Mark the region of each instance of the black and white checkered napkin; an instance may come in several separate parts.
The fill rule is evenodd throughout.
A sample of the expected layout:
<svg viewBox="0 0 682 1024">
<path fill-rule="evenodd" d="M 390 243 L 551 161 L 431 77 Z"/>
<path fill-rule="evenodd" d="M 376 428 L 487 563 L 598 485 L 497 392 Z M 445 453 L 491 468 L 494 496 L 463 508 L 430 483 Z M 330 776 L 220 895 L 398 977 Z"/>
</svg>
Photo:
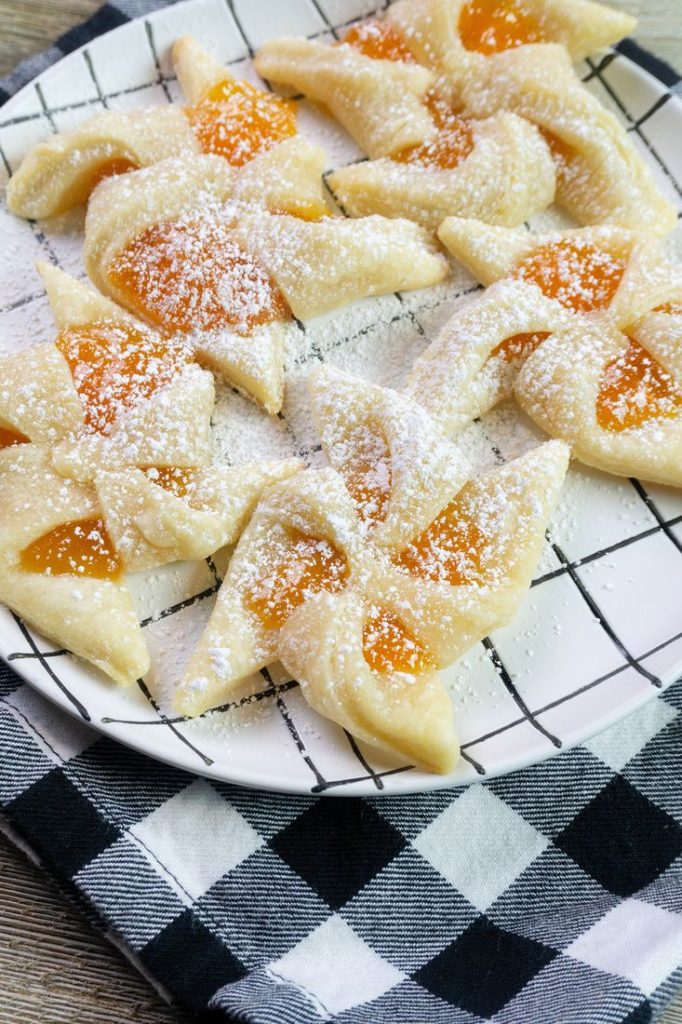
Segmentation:
<svg viewBox="0 0 682 1024">
<path fill-rule="evenodd" d="M 483 785 L 413 797 L 333 800 L 262 794 L 195 778 L 123 748 L 55 709 L 7 668 L 0 665 L 0 804 L 6 825 L 96 914 L 103 928 L 117 933 L 149 974 L 181 1004 L 252 1024 L 482 1024 L 644 1024 L 659 1014 L 682 981 L 682 682 L 610 731 L 548 762 Z M 164 5 L 156 0 L 118 0 L 3 81 L 0 86 L 7 96 L 62 55 L 134 16 Z M 674 89 L 680 82 L 671 70 L 628 42 L 626 52 Z"/>
</svg>

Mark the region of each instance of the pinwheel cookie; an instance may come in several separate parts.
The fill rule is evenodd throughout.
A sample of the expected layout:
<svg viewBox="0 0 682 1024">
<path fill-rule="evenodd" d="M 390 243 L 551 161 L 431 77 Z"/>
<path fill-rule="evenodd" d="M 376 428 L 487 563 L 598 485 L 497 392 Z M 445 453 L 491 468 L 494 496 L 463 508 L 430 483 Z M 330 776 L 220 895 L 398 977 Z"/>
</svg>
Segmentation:
<svg viewBox="0 0 682 1024">
<path fill-rule="evenodd" d="M 324 102 L 372 159 L 338 169 L 328 178 L 328 185 L 346 213 L 354 217 L 377 213 L 393 217 L 407 216 L 434 230 L 446 215 L 468 212 L 492 223 L 519 224 L 534 213 L 546 208 L 554 199 L 555 173 L 551 155 L 538 130 L 522 119 L 506 113 L 476 122 L 461 116 L 450 103 L 433 92 L 433 78 L 412 63 L 392 62 L 359 52 L 355 45 L 330 46 L 305 40 L 285 39 L 266 43 L 255 59 L 260 73 L 277 82 L 296 86 L 313 98 Z M 415 75 L 420 90 L 410 92 L 409 83 Z"/>
<path fill-rule="evenodd" d="M 659 192 L 646 165 L 619 122 L 580 82 L 570 61 L 616 41 L 631 30 L 635 23 L 630 17 L 595 3 L 536 0 L 498 3 L 487 0 L 454 3 L 449 0 L 402 0 L 390 7 L 385 17 L 351 28 L 345 42 L 383 65 L 396 61 L 411 67 L 416 60 L 432 69 L 435 77 L 430 94 L 465 118 L 490 119 L 504 111 L 516 112 L 539 128 L 549 146 L 556 166 L 557 199 L 580 223 L 613 223 L 633 228 L 646 221 L 648 229 L 663 234 L 675 226 L 675 211 Z M 478 213 L 479 218 L 490 222 L 511 223 Z"/>
<path fill-rule="evenodd" d="M 236 540 L 263 488 L 297 470 L 296 460 L 233 468 L 212 464 L 210 425 L 214 389 L 211 375 L 193 364 L 191 350 L 170 343 L 139 324 L 113 304 L 52 266 L 42 265 L 42 273 L 60 331 L 55 343 L 43 345 L 0 359 L 0 447 L 23 449 L 33 441 L 50 446 L 51 464 L 61 476 L 94 486 L 111 543 L 126 569 L 136 570 L 180 559 L 201 558 Z"/>
<path fill-rule="evenodd" d="M 620 121 L 580 83 L 564 47 L 548 44 L 543 46 L 521 48 L 497 54 L 486 62 L 485 74 L 467 81 L 462 91 L 463 108 L 474 117 L 489 117 L 502 110 L 511 110 L 533 122 L 541 129 L 553 155 L 556 167 L 556 200 L 581 224 L 612 224 L 638 230 L 644 223 L 648 231 L 664 235 L 676 226 L 676 209 L 661 193 L 649 168 Z"/>
<path fill-rule="evenodd" d="M 274 413 L 281 407 L 283 384 L 283 339 L 292 314 L 304 319 L 364 296 L 431 285 L 442 280 L 448 272 L 447 263 L 431 246 L 424 232 L 411 222 L 372 217 L 350 223 L 342 218 L 269 212 L 299 208 L 307 194 L 300 181 L 313 179 L 319 206 L 322 151 L 296 138 L 257 158 L 236 174 L 219 157 L 207 156 L 168 161 L 100 184 L 91 200 L 86 221 L 85 256 L 87 269 L 96 286 L 150 324 L 184 337 L 193 346 L 199 360 Z M 280 172 L 287 159 L 287 174 Z"/>
<path fill-rule="evenodd" d="M 494 237 L 480 238 L 478 228 L 466 221 L 444 224 L 443 237 L 485 282 L 503 277 L 459 310 L 413 367 L 408 389 L 450 435 L 503 399 L 514 395 L 526 412 L 551 435 L 570 442 L 577 459 L 608 471 L 679 485 L 681 477 L 679 337 L 682 318 L 676 304 L 682 296 L 682 279 L 679 269 L 663 260 L 658 242 L 618 229 L 587 229 L 539 238 L 496 231 Z"/>
<path fill-rule="evenodd" d="M 235 552 L 209 625 L 193 656 L 177 698 L 178 709 L 193 716 L 225 699 L 249 674 L 278 659 L 302 683 L 305 696 L 316 709 L 375 746 L 410 758 L 432 770 L 448 772 L 457 760 L 457 744 L 447 695 L 436 673 L 497 625 L 509 620 L 528 585 L 542 545 L 545 526 L 566 469 L 567 451 L 563 444 L 548 444 L 487 476 L 466 483 L 468 471 L 457 449 L 445 441 L 419 407 L 394 393 L 324 371 L 314 384 L 314 402 L 333 469 L 309 470 L 270 490 L 260 503 Z"/>
<path fill-rule="evenodd" d="M 296 134 L 296 106 L 293 101 L 278 98 L 243 81 L 238 81 L 190 36 L 176 41 L 173 51 L 175 69 L 190 106 L 183 107 L 174 105 L 122 112 L 108 110 L 96 115 L 74 129 L 55 135 L 32 148 L 9 183 L 7 197 L 10 210 L 20 216 L 42 219 L 58 215 L 85 202 L 97 184 L 107 177 L 150 165 L 169 157 L 207 153 L 217 154 L 237 168 Z"/>
<path fill-rule="evenodd" d="M 604 321 L 584 328 L 577 325 L 551 336 L 524 364 L 516 381 L 515 395 L 522 408 L 551 436 L 565 438 L 580 461 L 611 473 L 682 487 L 682 313 L 669 312 L 663 307 L 644 316 L 624 332 Z"/>
</svg>

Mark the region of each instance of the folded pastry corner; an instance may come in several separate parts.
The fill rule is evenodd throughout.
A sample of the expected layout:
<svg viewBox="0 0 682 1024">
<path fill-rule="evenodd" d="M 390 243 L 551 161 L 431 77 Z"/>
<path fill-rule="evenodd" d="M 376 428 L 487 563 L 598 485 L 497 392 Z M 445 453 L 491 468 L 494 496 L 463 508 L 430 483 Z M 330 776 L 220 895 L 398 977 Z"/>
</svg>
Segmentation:
<svg viewBox="0 0 682 1024">
<path fill-rule="evenodd" d="M 447 774 L 453 771 L 460 756 L 452 701 L 438 673 L 421 654 L 418 642 L 403 635 L 403 641 L 413 663 L 400 669 L 389 668 L 380 673 L 370 665 L 363 651 L 364 640 L 368 633 L 387 646 L 397 629 L 390 619 L 368 616 L 362 596 L 347 590 L 337 595 L 321 594 L 314 596 L 294 612 L 282 628 L 278 651 L 282 664 L 300 684 L 306 700 L 319 714 L 335 722 L 361 741 L 389 755 L 401 756 L 431 772 Z"/>
<path fill-rule="evenodd" d="M 45 636 L 95 665 L 120 685 L 130 685 L 149 669 L 149 657 L 134 607 L 124 582 L 122 565 L 101 516 L 93 486 L 60 477 L 50 465 L 49 450 L 29 444 L 0 452 L 0 600 Z"/>
<path fill-rule="evenodd" d="M 430 141 L 436 134 L 435 124 L 422 101 L 434 79 L 432 72 L 415 64 L 374 60 L 348 45 L 331 46 L 321 42 L 297 38 L 283 38 L 264 43 L 257 53 L 254 62 L 257 71 L 264 79 L 279 85 L 295 88 L 310 98 L 324 104 L 371 158 L 387 156 L 409 147 Z"/>
<path fill-rule="evenodd" d="M 354 217 L 375 213 L 393 217 L 408 217 L 434 231 L 447 216 L 475 217 L 488 223 L 516 226 L 550 206 L 555 194 L 555 166 L 550 150 L 539 131 L 526 120 L 508 112 L 504 112 L 480 121 L 453 115 L 446 119 L 434 141 L 390 158 L 357 162 L 335 170 L 327 179 L 328 186 L 346 213 Z"/>
<path fill-rule="evenodd" d="M 295 316 L 304 320 L 364 297 L 426 287 L 442 282 L 449 273 L 447 262 L 436 250 L 424 229 L 408 220 L 370 216 L 355 220 L 331 217 L 311 222 L 288 216 L 261 212 L 248 214 L 240 218 L 235 234 L 240 243 L 254 252 L 276 282 Z"/>
</svg>

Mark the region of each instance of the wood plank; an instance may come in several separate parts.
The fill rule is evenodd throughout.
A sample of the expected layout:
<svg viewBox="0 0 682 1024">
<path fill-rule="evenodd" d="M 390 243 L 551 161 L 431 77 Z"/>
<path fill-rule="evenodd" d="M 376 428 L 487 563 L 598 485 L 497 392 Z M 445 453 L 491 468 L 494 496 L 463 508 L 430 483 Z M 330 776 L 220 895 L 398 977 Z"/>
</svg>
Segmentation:
<svg viewBox="0 0 682 1024">
<path fill-rule="evenodd" d="M 45 872 L 35 867 L 0 834 L 0 1024 L 118 1024 L 134 1020 L 138 1024 L 188 1024 L 186 1016 L 166 1006 L 123 955 L 90 927 L 84 917 L 61 893 Z M 57 36 L 92 13 L 100 5 L 92 0 L 0 0 L 0 75 L 10 71 L 19 60 L 50 45 Z M 671 63 L 682 73 L 682 3 L 678 0 L 621 0 L 620 6 L 641 17 L 636 40 Z M 662 1019 L 661 1024 L 682 1024 L 682 997 Z"/>
</svg>

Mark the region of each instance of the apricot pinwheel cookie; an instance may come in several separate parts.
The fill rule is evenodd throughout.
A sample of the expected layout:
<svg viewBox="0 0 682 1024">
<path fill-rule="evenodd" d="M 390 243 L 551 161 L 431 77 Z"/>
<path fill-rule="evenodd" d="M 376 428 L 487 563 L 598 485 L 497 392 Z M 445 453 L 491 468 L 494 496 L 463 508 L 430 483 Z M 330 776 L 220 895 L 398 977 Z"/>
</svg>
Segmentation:
<svg viewBox="0 0 682 1024">
<path fill-rule="evenodd" d="M 434 75 L 424 101 L 440 121 L 452 127 L 425 134 L 417 141 L 379 153 L 363 145 L 370 156 L 394 156 L 413 164 L 430 164 L 433 186 L 442 208 L 443 194 L 447 189 L 453 215 L 473 201 L 478 219 L 505 224 L 519 223 L 540 207 L 550 188 L 552 200 L 555 178 L 545 150 L 540 159 L 537 140 L 531 133 L 531 124 L 541 131 L 556 168 L 556 200 L 581 223 L 612 223 L 633 228 L 645 220 L 649 230 L 664 234 L 675 226 L 675 210 L 660 193 L 646 165 L 618 120 L 581 84 L 571 62 L 621 38 L 634 27 L 634 19 L 601 5 L 580 0 L 506 0 L 502 4 L 488 0 L 402 0 L 390 6 L 384 17 L 353 26 L 328 61 L 341 64 L 340 51 L 353 48 L 375 64 L 377 73 L 395 63 L 405 68 L 427 67 Z M 405 202 L 406 177 L 413 179 L 416 196 L 424 191 L 426 175 L 417 176 L 412 168 L 401 175 L 382 161 L 378 167 L 338 171 L 348 196 L 348 209 L 357 203 L 379 202 L 380 182 L 396 196 L 395 202 Z M 519 156 L 515 176 L 489 140 L 503 144 L 503 125 L 516 147 L 527 146 L 534 152 L 539 178 L 525 178 L 526 165 Z M 258 58 L 264 73 L 272 73 L 275 81 L 287 81 L 285 57 L 290 40 L 267 44 Z M 499 180 L 527 184 L 526 217 L 521 216 L 524 199 L 497 198 L 480 165 L 484 158 Z M 352 108 L 349 121 L 324 95 L 330 84 L 322 76 L 307 87 L 316 98 L 326 101 L 360 144 Z M 445 157 L 458 173 L 435 176 L 432 165 Z M 498 120 L 506 110 L 525 120 L 510 136 L 510 123 Z M 304 92 L 307 82 L 296 80 Z M 481 170 L 477 188 L 475 171 Z"/>
<path fill-rule="evenodd" d="M 584 0 L 400 0 L 387 11 L 385 26 L 391 36 L 402 40 L 409 53 L 436 73 L 440 91 L 473 117 L 487 118 L 503 110 L 513 111 L 539 127 L 550 146 L 557 168 L 557 201 L 581 223 L 614 223 L 633 228 L 646 220 L 649 230 L 664 234 L 675 226 L 675 211 L 658 190 L 647 167 L 620 122 L 580 83 L 571 63 L 617 41 L 632 31 L 636 20 L 624 13 Z"/>
<path fill-rule="evenodd" d="M 681 277 L 678 269 L 663 260 L 659 244 L 647 237 L 615 228 L 594 228 L 535 238 L 461 221 L 446 222 L 440 232 L 448 245 L 484 282 L 497 281 L 457 312 L 414 366 L 408 389 L 450 435 L 503 399 L 514 396 L 525 411 L 551 435 L 569 441 L 577 458 L 607 471 L 675 485 L 680 484 L 680 411 L 682 400 L 679 359 Z"/>
<path fill-rule="evenodd" d="M 577 325 L 551 336 L 537 351 L 531 354 L 521 369 L 515 387 L 516 399 L 524 410 L 549 434 L 566 440 L 580 461 L 605 471 L 678 487 L 682 486 L 682 312 L 670 312 L 663 306 L 647 314 L 623 331 L 605 321 L 584 328 Z"/>
<path fill-rule="evenodd" d="M 337 169 L 327 178 L 330 189 L 347 214 L 354 217 L 375 213 L 393 217 L 409 217 L 433 230 L 445 216 L 466 213 L 494 223 L 516 225 L 551 204 L 555 194 L 555 170 L 549 149 L 537 129 L 522 118 L 504 112 L 478 122 L 464 116 L 433 89 L 434 77 L 414 63 L 380 59 L 350 32 L 348 40 L 337 46 L 287 38 L 265 44 L 256 57 L 256 65 L 263 76 L 281 84 L 294 85 L 312 98 L 324 102 L 372 159 Z M 414 80 L 420 89 L 409 89 Z"/>
<path fill-rule="evenodd" d="M 311 705 L 372 745 L 406 756 L 434 771 L 449 772 L 457 759 L 457 744 L 448 697 L 436 672 L 513 615 L 538 560 L 547 521 L 567 469 L 567 449 L 562 443 L 549 443 L 488 475 L 467 482 L 468 470 L 457 448 L 444 440 L 418 405 L 390 391 L 324 370 L 313 382 L 313 400 L 331 467 L 307 471 L 271 489 L 260 502 L 235 551 L 209 625 L 192 658 L 177 696 L 178 710 L 193 716 L 225 699 L 253 672 L 277 660 L 300 682 Z"/>
<path fill-rule="evenodd" d="M 85 260 L 90 277 L 101 290 L 153 326 L 181 335 L 193 346 L 199 360 L 274 413 L 281 407 L 283 384 L 283 340 L 292 315 L 304 319 L 362 297 L 441 282 L 448 272 L 446 260 L 434 250 L 423 230 L 411 222 L 372 217 L 352 223 L 311 209 L 300 181 L 310 181 L 320 206 L 321 151 L 297 138 L 260 157 L 235 174 L 220 157 L 208 156 L 172 160 L 102 183 L 92 196 L 86 221 Z M 298 175 L 291 170 L 292 147 L 296 147 Z M 263 163 L 271 173 L 263 187 Z"/>
<path fill-rule="evenodd" d="M 54 217 L 86 202 L 96 185 L 105 178 L 150 165 L 167 158 L 208 153 L 222 156 L 232 167 L 241 167 L 296 134 L 296 103 L 276 97 L 244 81 L 238 81 L 191 37 L 185 37 L 174 43 L 173 56 L 176 73 L 190 105 L 184 107 L 173 105 L 123 112 L 107 110 L 96 115 L 74 129 L 54 135 L 31 149 L 9 183 L 7 197 L 10 210 L 17 215 L 39 219 Z"/>
<path fill-rule="evenodd" d="M 210 430 L 214 391 L 211 374 L 194 364 L 191 351 L 162 339 L 102 297 L 54 267 L 45 265 L 41 270 L 60 331 L 54 344 L 44 344 L 0 359 L 0 448 L 22 449 L 34 442 L 50 447 L 50 464 L 61 476 L 94 486 L 111 543 L 126 569 L 132 571 L 181 559 L 204 557 L 237 538 L 262 489 L 299 468 L 295 460 L 233 468 L 213 464 Z"/>
</svg>

